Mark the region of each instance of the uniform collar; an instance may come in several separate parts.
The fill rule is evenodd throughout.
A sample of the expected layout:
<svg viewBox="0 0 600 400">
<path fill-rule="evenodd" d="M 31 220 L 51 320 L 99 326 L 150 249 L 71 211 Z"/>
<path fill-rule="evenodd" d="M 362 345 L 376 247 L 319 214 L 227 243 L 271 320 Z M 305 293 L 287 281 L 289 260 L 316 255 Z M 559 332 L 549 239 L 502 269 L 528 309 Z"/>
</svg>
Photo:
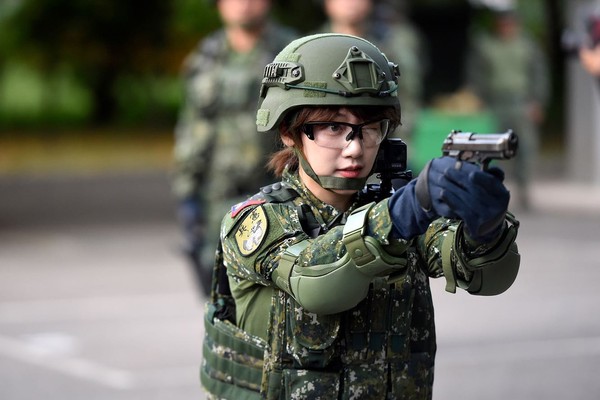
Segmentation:
<svg viewBox="0 0 600 400">
<path fill-rule="evenodd" d="M 318 212 L 325 224 L 327 225 L 336 220 L 340 219 L 340 212 L 335 207 L 320 200 L 303 184 L 297 172 L 298 171 L 291 171 L 286 167 L 282 174 L 282 179 L 284 183 L 293 189 L 299 194 L 303 201 L 303 203 L 307 203 L 313 209 L 313 213 Z M 345 217 L 358 206 L 358 195 L 356 200 L 344 214 L 345 215 L 341 220 L 345 222 Z"/>
</svg>

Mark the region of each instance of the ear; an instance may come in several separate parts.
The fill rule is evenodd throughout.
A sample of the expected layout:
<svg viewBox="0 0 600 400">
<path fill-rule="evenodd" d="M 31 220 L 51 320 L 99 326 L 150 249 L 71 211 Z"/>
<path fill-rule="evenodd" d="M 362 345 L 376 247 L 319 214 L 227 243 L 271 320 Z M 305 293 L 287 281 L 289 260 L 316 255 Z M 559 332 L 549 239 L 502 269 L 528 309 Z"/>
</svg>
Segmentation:
<svg viewBox="0 0 600 400">
<path fill-rule="evenodd" d="M 281 139 L 285 146 L 289 147 L 293 147 L 295 143 L 294 142 L 294 141 L 290 135 L 282 134 L 281 137 Z"/>
</svg>

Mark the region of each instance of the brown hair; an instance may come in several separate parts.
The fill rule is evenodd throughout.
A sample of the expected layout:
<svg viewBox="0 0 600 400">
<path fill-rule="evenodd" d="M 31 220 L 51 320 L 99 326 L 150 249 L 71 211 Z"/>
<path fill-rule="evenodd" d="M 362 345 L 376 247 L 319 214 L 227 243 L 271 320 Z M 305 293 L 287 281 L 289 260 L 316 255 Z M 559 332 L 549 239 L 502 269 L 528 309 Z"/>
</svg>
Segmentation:
<svg viewBox="0 0 600 400">
<path fill-rule="evenodd" d="M 289 113 L 280 124 L 279 129 L 280 137 L 287 136 L 291 137 L 294 142 L 294 147 L 286 147 L 274 153 L 270 158 L 267 164 L 267 168 L 280 178 L 286 166 L 292 171 L 297 171 L 299 162 L 295 151 L 302 151 L 302 146 L 301 136 L 302 134 L 302 125 L 309 121 L 333 121 L 338 114 L 340 108 L 348 108 L 352 114 L 361 120 L 368 121 L 389 118 L 391 123 L 390 130 L 391 133 L 400 123 L 400 117 L 396 112 L 395 108 L 391 107 L 372 106 L 348 107 L 332 106 L 334 107 L 304 107 L 295 112 Z"/>
</svg>

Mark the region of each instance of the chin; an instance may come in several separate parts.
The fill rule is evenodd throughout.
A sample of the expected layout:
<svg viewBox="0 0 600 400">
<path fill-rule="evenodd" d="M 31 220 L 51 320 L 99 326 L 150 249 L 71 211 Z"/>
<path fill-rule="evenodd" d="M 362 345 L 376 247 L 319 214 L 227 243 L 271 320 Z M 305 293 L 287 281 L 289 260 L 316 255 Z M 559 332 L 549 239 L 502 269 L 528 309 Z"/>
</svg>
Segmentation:
<svg viewBox="0 0 600 400">
<path fill-rule="evenodd" d="M 340 195 L 349 196 L 353 195 L 357 193 L 357 190 L 353 190 L 353 189 L 348 190 L 336 189 L 337 190 L 333 190 L 333 192 Z"/>
</svg>

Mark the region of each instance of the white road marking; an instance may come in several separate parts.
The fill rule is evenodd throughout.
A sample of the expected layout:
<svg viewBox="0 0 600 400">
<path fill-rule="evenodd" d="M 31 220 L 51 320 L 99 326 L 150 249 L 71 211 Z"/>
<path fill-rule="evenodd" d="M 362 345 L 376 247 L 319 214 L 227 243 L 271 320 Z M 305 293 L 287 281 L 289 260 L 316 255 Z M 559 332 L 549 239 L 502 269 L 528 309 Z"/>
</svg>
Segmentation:
<svg viewBox="0 0 600 400">
<path fill-rule="evenodd" d="M 9 324 L 33 322 L 37 323 L 62 320 L 78 321 L 116 319 L 130 316 L 133 310 L 138 317 L 162 315 L 168 315 L 172 316 L 178 313 L 203 312 L 203 307 L 194 297 L 194 293 L 171 293 L 144 295 L 137 295 L 102 297 L 55 299 L 51 299 L 24 301 L 0 302 L 0 323 Z M 185 308 L 173 306 L 184 304 Z"/>
<path fill-rule="evenodd" d="M 98 364 L 92 361 L 77 357 L 52 356 L 35 350 L 24 342 L 3 336 L 0 336 L 0 355 L 8 357 L 77 378 L 97 383 L 109 387 L 120 390 L 130 389 L 134 387 L 135 381 L 132 373 L 124 370 L 109 367 Z"/>
<path fill-rule="evenodd" d="M 199 382 L 198 376 L 199 360 L 197 365 L 192 365 L 134 370 L 115 368 L 78 355 L 82 345 L 75 336 L 67 332 L 49 331 L 30 333 L 17 336 L 0 335 L 0 357 L 4 357 L 59 373 L 71 377 L 102 385 L 117 390 L 130 390 L 139 387 L 173 387 L 187 383 Z M 163 293 L 148 295 L 133 295 L 6 302 L 0 302 L 0 324 L 18 326 L 29 323 L 65 321 L 80 323 L 115 320 L 128 318 L 133 314 L 140 318 L 161 316 L 172 318 L 177 315 L 188 315 L 199 320 L 202 318 L 203 306 L 198 302 L 193 293 Z M 176 307 L 184 303 L 187 307 Z"/>
</svg>

